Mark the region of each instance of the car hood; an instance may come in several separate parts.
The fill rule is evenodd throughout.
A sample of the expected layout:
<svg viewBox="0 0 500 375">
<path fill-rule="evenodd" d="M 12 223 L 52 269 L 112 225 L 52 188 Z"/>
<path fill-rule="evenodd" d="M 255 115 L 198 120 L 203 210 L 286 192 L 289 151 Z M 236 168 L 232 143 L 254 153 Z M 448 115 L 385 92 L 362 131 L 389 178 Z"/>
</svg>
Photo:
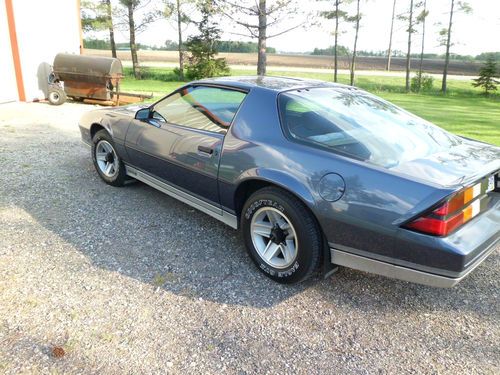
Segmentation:
<svg viewBox="0 0 500 375">
<path fill-rule="evenodd" d="M 133 117 L 134 117 L 137 111 L 148 106 L 147 104 L 134 104 L 132 105 L 128 105 L 124 106 L 116 107 L 112 109 L 112 112 L 118 113 L 122 115 Z"/>
<path fill-rule="evenodd" d="M 467 140 L 463 140 L 459 145 L 453 147 L 448 150 L 439 152 L 428 156 L 405 162 L 389 169 L 391 170 L 421 180 L 446 187 L 451 187 L 459 185 L 466 185 L 472 183 L 490 173 L 500 170 L 500 148 L 487 144 L 479 142 Z"/>
</svg>

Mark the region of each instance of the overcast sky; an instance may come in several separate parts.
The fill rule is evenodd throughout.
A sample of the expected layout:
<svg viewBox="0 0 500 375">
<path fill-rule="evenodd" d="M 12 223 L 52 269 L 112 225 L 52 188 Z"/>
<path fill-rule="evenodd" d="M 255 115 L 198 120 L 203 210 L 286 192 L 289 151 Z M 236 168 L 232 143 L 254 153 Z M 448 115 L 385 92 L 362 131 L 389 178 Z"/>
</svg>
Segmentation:
<svg viewBox="0 0 500 375">
<path fill-rule="evenodd" d="M 453 40 L 455 44 L 452 49 L 453 53 L 476 55 L 482 52 L 495 51 L 500 51 L 500 0 L 470 0 L 469 4 L 473 7 L 473 13 L 469 15 L 457 13 L 454 18 Z M 386 50 L 388 43 L 393 0 L 362 0 L 362 17 L 358 44 L 360 50 Z M 315 47 L 324 48 L 334 43 L 332 33 L 333 23 L 325 21 L 321 25 L 303 29 L 298 29 L 269 40 L 268 45 L 276 48 L 280 51 L 297 52 L 311 51 Z M 429 13 L 426 23 L 426 52 L 444 53 L 444 48 L 439 46 L 438 39 L 439 30 L 443 27 L 438 22 L 447 25 L 450 0 L 427 0 Z M 138 36 L 138 42 L 153 45 L 163 45 L 166 39 L 177 40 L 176 31 L 172 24 L 165 20 L 159 20 Z M 407 35 L 404 31 L 406 26 L 400 21 L 396 21 L 393 45 L 393 49 L 406 51 Z M 312 10 L 314 14 L 322 8 L 334 2 L 310 0 L 298 2 L 304 14 Z M 244 30 L 233 29 L 229 20 L 225 19 L 219 24 L 223 32 L 223 39 L 238 40 L 246 40 L 232 33 Z M 353 42 L 354 32 L 352 25 L 343 24 L 339 43 L 351 47 Z M 397 0 L 397 14 L 405 12 L 408 8 L 409 0 Z M 294 25 L 295 20 L 290 20 L 270 30 L 272 33 Z M 414 36 L 413 52 L 418 52 L 420 47 L 420 36 Z M 119 41 L 128 41 L 127 32 L 119 31 L 117 35 Z M 189 27 L 187 34 L 195 32 L 195 27 Z M 151 4 L 159 4 L 160 0 L 153 0 Z M 298 17 L 302 17 L 302 12 L 298 12 Z M 354 11 L 354 7 L 350 6 L 349 10 Z"/>
</svg>

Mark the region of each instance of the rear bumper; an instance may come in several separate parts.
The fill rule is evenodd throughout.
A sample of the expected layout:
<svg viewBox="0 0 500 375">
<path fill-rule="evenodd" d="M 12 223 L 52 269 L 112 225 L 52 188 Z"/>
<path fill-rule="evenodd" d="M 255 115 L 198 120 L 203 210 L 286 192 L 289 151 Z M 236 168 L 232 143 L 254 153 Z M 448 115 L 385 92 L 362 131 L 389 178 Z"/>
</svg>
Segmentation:
<svg viewBox="0 0 500 375">
<path fill-rule="evenodd" d="M 439 287 L 450 287 L 456 284 L 481 263 L 489 255 L 500 245 L 500 193 L 491 193 L 489 210 L 481 214 L 447 237 L 435 237 L 403 229 L 400 230 L 394 241 L 393 251 L 383 255 L 365 250 L 356 249 L 330 242 L 331 256 L 331 262 L 334 264 L 417 283 Z"/>
<path fill-rule="evenodd" d="M 363 256 L 358 255 L 342 250 L 330 248 L 331 260 L 333 264 L 347 267 L 366 272 L 406 281 L 435 287 L 448 288 L 452 287 L 463 279 L 486 259 L 496 249 L 500 239 L 494 242 L 472 263 L 466 269 L 459 273 L 454 277 L 449 277 L 397 265 Z"/>
</svg>

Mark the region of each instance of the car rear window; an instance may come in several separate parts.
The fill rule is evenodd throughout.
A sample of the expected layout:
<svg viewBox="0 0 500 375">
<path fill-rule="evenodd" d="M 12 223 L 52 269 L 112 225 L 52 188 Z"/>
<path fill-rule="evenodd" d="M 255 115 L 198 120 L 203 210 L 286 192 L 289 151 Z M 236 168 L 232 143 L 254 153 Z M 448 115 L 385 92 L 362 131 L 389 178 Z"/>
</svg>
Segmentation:
<svg viewBox="0 0 500 375">
<path fill-rule="evenodd" d="M 360 90 L 346 87 L 329 87 L 297 90 L 281 93 L 279 97 L 279 110 L 285 132 L 294 140 L 338 153 L 342 155 L 369 162 L 381 166 L 390 168 L 404 162 L 426 156 L 449 148 L 462 142 L 459 138 L 428 122 L 401 109 L 393 104 Z"/>
</svg>

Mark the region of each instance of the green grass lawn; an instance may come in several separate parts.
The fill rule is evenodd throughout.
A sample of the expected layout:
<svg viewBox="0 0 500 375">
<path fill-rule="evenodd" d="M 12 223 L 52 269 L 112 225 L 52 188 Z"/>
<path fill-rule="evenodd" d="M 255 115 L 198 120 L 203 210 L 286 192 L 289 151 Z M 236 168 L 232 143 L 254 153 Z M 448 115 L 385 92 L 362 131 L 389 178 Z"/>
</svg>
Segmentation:
<svg viewBox="0 0 500 375">
<path fill-rule="evenodd" d="M 373 93 L 429 121 L 457 134 L 495 144 L 500 146 L 500 94 L 485 97 L 478 88 L 473 88 L 470 81 L 448 80 L 449 93 L 444 96 L 439 91 L 441 84 L 440 80 L 435 80 L 433 91 L 419 94 L 405 94 L 404 89 L 404 78 L 398 77 L 368 76 L 359 76 L 356 80 L 356 86 Z M 122 82 L 121 89 L 125 91 L 138 91 L 153 92 L 156 98 L 168 93 L 185 83 L 173 80 L 172 69 L 164 68 L 152 68 L 147 71 L 147 79 L 141 80 L 136 80 L 128 75 Z M 285 72 L 281 71 L 277 72 L 269 71 L 268 75 L 310 78 L 332 81 L 332 73 Z M 231 75 L 249 75 L 250 71 L 232 70 Z M 348 83 L 348 75 L 339 75 L 339 83 Z"/>
</svg>

